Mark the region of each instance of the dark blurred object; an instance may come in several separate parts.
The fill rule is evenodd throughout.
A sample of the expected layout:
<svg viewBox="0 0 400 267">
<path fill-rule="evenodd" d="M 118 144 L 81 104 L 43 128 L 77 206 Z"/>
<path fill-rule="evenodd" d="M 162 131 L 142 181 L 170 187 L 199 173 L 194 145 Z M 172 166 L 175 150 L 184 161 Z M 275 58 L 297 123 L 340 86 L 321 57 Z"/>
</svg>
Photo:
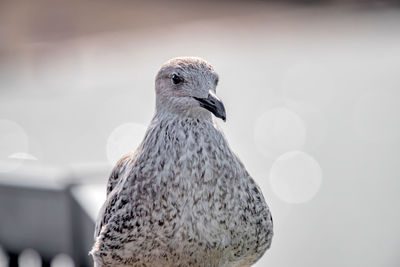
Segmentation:
<svg viewBox="0 0 400 267">
<path fill-rule="evenodd" d="M 71 192 L 75 185 L 70 174 L 52 170 L 48 171 L 43 168 L 21 172 L 0 173 L 0 244 L 6 252 L 9 258 L 9 266 L 18 266 L 18 256 L 26 249 L 31 248 L 39 253 L 42 261 L 42 266 L 49 266 L 52 259 L 57 255 L 61 253 L 69 255 L 73 259 L 75 266 L 85 267 L 94 265 L 88 253 L 93 243 L 94 222 L 73 196 Z"/>
<path fill-rule="evenodd" d="M 100 33 L 130 30 L 139 31 L 145 29 L 155 28 L 161 26 L 178 25 L 192 21 L 212 19 L 252 13 L 264 8 L 280 6 L 296 7 L 304 4 L 318 6 L 325 5 L 355 8 L 376 8 L 399 5 L 400 0 L 310 0 L 262 1 L 186 1 L 178 0 L 162 1 L 158 0 L 146 1 L 125 1 L 121 0 L 110 2 L 105 0 L 95 1 L 61 1 L 39 0 L 34 2 L 25 0 L 21 1 L 14 1 L 6 0 L 0 2 L 0 33 L 2 37 L 0 41 L 0 55 L 12 53 L 24 48 L 15 46 L 15 44 L 32 44 L 44 42 L 51 42 Z"/>
</svg>

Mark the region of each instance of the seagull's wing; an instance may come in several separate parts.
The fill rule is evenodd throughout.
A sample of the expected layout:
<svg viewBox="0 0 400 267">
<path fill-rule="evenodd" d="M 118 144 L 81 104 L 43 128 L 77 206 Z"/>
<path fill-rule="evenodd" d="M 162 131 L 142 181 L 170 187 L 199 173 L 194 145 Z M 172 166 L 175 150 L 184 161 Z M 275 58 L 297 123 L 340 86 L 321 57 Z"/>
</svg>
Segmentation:
<svg viewBox="0 0 400 267">
<path fill-rule="evenodd" d="M 245 170 L 245 178 L 243 179 L 248 181 L 244 187 L 246 201 L 244 202 L 244 206 L 237 216 L 239 218 L 246 218 L 245 220 L 252 220 L 255 226 L 255 235 L 246 240 L 250 243 L 247 244 L 248 248 L 247 255 L 244 257 L 239 259 L 236 257 L 233 262 L 235 262 L 235 266 L 249 266 L 254 264 L 264 253 L 271 245 L 273 234 L 273 221 L 270 210 L 265 200 L 260 187 L 256 183 L 252 177 Z"/>
<path fill-rule="evenodd" d="M 121 177 L 121 174 L 124 173 L 125 170 L 128 164 L 132 158 L 133 154 L 131 153 L 124 155 L 117 163 L 115 167 L 113 169 L 109 178 L 107 186 L 107 196 L 108 196 L 118 183 Z"/>
<path fill-rule="evenodd" d="M 116 186 L 121 179 L 127 168 L 130 162 L 132 162 L 135 155 L 131 153 L 127 154 L 121 158 L 113 169 L 109 178 L 107 186 L 107 198 L 100 211 L 97 218 L 96 223 L 94 237 L 96 238 L 99 234 L 103 225 L 107 222 L 108 218 L 107 214 L 105 214 L 106 208 L 112 198 L 110 194 Z"/>
</svg>

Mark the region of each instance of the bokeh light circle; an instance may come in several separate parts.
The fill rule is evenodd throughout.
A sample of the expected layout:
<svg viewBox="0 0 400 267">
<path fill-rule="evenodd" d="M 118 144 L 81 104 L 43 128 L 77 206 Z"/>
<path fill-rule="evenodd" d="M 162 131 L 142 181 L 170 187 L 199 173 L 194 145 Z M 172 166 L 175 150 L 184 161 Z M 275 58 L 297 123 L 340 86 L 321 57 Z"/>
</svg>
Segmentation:
<svg viewBox="0 0 400 267">
<path fill-rule="evenodd" d="M 52 259 L 50 267 L 74 267 L 75 265 L 71 257 L 65 254 L 59 254 L 54 258 Z"/>
<path fill-rule="evenodd" d="M 106 148 L 108 161 L 114 166 L 118 160 L 124 155 L 136 149 L 143 139 L 146 129 L 144 125 L 136 123 L 124 123 L 114 129 L 108 138 Z"/>
<path fill-rule="evenodd" d="M 320 188 L 322 180 L 322 172 L 319 164 L 312 156 L 300 151 L 290 151 L 280 156 L 273 164 L 270 171 L 270 183 L 275 194 L 282 200 L 288 203 L 304 203 L 309 201 L 316 195 Z"/>
<path fill-rule="evenodd" d="M 353 126 L 356 132 L 356 134 L 365 140 L 376 143 L 392 143 L 398 141 L 400 136 L 400 121 L 399 117 L 400 105 L 400 94 L 396 94 L 393 92 L 381 92 L 373 91 L 375 92 L 370 92 L 362 96 L 357 102 L 354 108 L 353 117 Z"/>
<path fill-rule="evenodd" d="M 0 266 L 8 266 L 9 264 L 9 258 L 8 256 L 1 246 L 0 247 Z"/>
<path fill-rule="evenodd" d="M 261 115 L 256 122 L 254 136 L 257 149 L 264 155 L 268 157 L 275 157 L 283 153 L 288 151 L 301 149 L 305 143 L 306 137 L 306 126 L 301 117 L 294 112 L 284 107 L 279 107 L 269 110 Z"/>
<path fill-rule="evenodd" d="M 290 100 L 285 98 L 285 106 L 291 110 L 297 113 L 303 120 L 306 126 L 307 131 L 307 135 L 305 145 L 308 148 L 315 148 L 319 146 L 325 142 L 327 132 L 328 122 L 329 122 L 322 111 L 316 107 L 312 106 L 312 105 Z"/>
<path fill-rule="evenodd" d="M 41 267 L 42 265 L 42 261 L 40 256 L 38 252 L 32 249 L 26 249 L 19 255 L 18 260 L 18 265 L 21 267 Z"/>
<path fill-rule="evenodd" d="M 12 121 L 4 119 L 0 119 L 0 172 L 9 172 L 14 170 L 21 165 L 23 161 L 10 159 L 10 155 L 14 155 L 16 153 L 28 153 L 28 137 L 26 133 L 22 127 L 16 123 Z"/>
</svg>

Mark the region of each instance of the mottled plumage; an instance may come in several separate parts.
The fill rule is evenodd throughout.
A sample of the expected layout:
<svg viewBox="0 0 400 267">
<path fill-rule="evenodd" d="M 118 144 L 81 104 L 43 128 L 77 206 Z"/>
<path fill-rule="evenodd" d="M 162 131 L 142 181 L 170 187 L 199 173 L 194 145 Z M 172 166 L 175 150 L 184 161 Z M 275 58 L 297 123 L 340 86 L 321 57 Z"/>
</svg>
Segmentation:
<svg viewBox="0 0 400 267">
<path fill-rule="evenodd" d="M 272 237 L 272 218 L 261 191 L 237 157 L 231 150 L 221 131 L 216 125 L 211 112 L 225 120 L 225 111 L 222 104 L 215 95 L 218 77 L 210 64 L 198 58 L 177 58 L 166 63 L 160 70 L 156 78 L 156 112 L 142 142 L 136 151 L 123 157 L 117 164 L 110 177 L 107 188 L 107 199 L 98 217 L 95 234 L 95 243 L 91 253 L 97 266 L 249 266 L 258 260 L 270 246 Z"/>
</svg>

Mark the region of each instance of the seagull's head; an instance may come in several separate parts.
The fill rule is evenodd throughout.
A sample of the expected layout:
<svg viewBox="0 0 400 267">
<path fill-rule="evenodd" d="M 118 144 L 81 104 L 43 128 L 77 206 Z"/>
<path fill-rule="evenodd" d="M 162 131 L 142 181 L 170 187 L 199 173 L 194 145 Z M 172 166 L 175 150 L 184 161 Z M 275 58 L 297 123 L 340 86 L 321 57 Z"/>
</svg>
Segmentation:
<svg viewBox="0 0 400 267">
<path fill-rule="evenodd" d="M 204 117 L 211 117 L 211 113 L 225 121 L 226 115 L 224 106 L 220 99 L 216 96 L 216 87 L 218 83 L 218 76 L 213 67 L 203 59 L 194 57 L 182 57 L 169 60 L 162 66 L 156 76 L 155 86 L 156 94 L 156 106 L 157 112 L 164 112 L 178 114 L 179 116 Z"/>
</svg>

